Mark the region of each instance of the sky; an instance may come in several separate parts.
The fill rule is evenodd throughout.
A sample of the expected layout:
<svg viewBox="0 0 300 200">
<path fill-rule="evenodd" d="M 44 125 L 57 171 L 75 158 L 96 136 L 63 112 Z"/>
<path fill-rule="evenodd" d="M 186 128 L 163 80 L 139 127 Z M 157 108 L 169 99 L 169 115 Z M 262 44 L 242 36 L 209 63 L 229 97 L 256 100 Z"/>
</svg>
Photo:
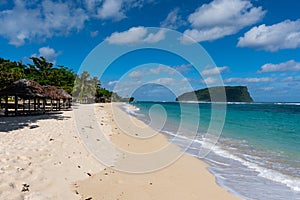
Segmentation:
<svg viewBox="0 0 300 200">
<path fill-rule="evenodd" d="M 300 44 L 300 1 L 296 0 L 181 0 L 48 0 L 0 0 L 0 57 L 7 59 L 28 63 L 31 56 L 43 56 L 56 65 L 63 65 L 80 72 L 89 57 L 97 58 L 93 66 L 89 66 L 90 71 L 98 72 L 103 87 L 117 92 L 124 96 L 134 96 L 138 100 L 172 101 L 180 93 L 216 85 L 246 85 L 255 101 L 264 102 L 300 102 Z M 108 64 L 101 66 L 112 54 L 117 56 Z M 167 50 L 156 49 L 163 43 Z M 201 46 L 204 50 L 200 50 L 195 45 Z"/>
</svg>

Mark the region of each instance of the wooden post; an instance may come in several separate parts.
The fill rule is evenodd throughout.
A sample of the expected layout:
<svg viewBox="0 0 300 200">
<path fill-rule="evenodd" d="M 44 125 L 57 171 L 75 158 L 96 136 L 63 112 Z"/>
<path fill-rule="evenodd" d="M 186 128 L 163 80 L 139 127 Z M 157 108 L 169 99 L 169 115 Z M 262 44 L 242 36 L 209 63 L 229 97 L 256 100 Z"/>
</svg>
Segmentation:
<svg viewBox="0 0 300 200">
<path fill-rule="evenodd" d="M 23 113 L 25 110 L 25 97 L 23 97 L 22 101 L 23 99 Z"/>
<path fill-rule="evenodd" d="M 19 96 L 15 95 L 15 116 L 19 115 L 18 114 L 18 97 Z"/>
<path fill-rule="evenodd" d="M 38 110 L 40 110 L 40 97 L 38 97 Z"/>
<path fill-rule="evenodd" d="M 8 96 L 5 96 L 5 116 L 8 116 Z"/>
<path fill-rule="evenodd" d="M 46 102 L 46 98 L 44 96 L 43 101 L 43 111 L 45 114 L 46 110 L 45 108 L 46 104 L 45 106 Z"/>
<path fill-rule="evenodd" d="M 51 111 L 53 111 L 53 102 L 52 97 L 50 102 L 51 104 Z"/>
<path fill-rule="evenodd" d="M 60 99 L 58 100 L 59 112 L 61 109 L 61 100 Z"/>
<path fill-rule="evenodd" d="M 34 98 L 34 111 L 36 111 L 36 98 Z"/>
<path fill-rule="evenodd" d="M 29 109 L 29 114 L 31 114 L 31 107 L 30 109 L 31 104 L 30 106 L 31 100 L 29 96 L 29 101 L 28 105 Z"/>
<path fill-rule="evenodd" d="M 73 99 L 68 99 L 68 108 L 71 108 L 72 100 Z"/>
</svg>

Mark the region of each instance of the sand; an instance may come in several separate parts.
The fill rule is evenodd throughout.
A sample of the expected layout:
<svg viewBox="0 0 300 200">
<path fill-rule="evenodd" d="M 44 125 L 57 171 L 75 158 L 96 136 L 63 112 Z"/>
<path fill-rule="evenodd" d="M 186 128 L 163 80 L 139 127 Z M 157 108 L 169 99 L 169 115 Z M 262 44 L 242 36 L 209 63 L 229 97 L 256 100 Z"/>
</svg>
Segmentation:
<svg viewBox="0 0 300 200">
<path fill-rule="evenodd" d="M 117 105 L 103 104 L 95 107 L 95 113 L 100 113 L 102 118 L 100 118 L 100 125 L 102 133 L 108 137 L 111 142 L 116 146 L 117 156 L 113 167 L 106 167 L 102 172 L 93 175 L 85 180 L 77 182 L 75 188 L 84 199 L 105 199 L 109 200 L 114 199 L 134 200 L 143 199 L 167 200 L 184 199 L 239 199 L 216 184 L 215 178 L 207 169 L 208 165 L 202 161 L 190 155 L 184 154 L 179 157 L 179 159 L 171 160 L 179 154 L 180 150 L 176 145 L 170 143 L 167 137 L 153 130 L 142 122 L 120 110 Z M 164 161 L 158 160 L 150 156 L 145 159 L 144 163 L 140 163 L 138 159 L 132 159 L 132 153 L 147 155 L 147 152 L 153 153 L 156 150 L 160 150 L 166 146 L 170 155 L 166 156 L 162 153 L 168 161 L 167 165 Z M 146 173 L 142 173 L 142 169 L 145 169 Z M 146 168 L 149 164 L 152 168 Z M 137 173 L 132 173 L 135 169 Z"/>
<path fill-rule="evenodd" d="M 72 110 L 61 114 L 55 114 L 39 116 L 13 117 L 0 117 L 0 200 L 17 200 L 26 199 L 24 200 L 80 199 L 80 196 L 74 192 L 71 187 L 74 182 L 89 177 L 88 173 L 92 174 L 101 171 L 104 167 L 91 156 L 79 139 L 74 121 L 74 114 Z"/>
<path fill-rule="evenodd" d="M 102 199 L 109 200 L 124 199 L 128 200 L 143 199 L 190 199 L 239 199 L 216 184 L 215 178 L 207 169 L 207 164 L 187 154 L 182 154 L 181 150 L 175 145 L 171 144 L 165 136 L 147 126 L 142 122 L 122 111 L 112 104 L 76 105 L 73 110 L 51 115 L 20 117 L 0 118 L 0 199 L 11 200 L 23 199 L 27 200 L 62 199 Z"/>
</svg>

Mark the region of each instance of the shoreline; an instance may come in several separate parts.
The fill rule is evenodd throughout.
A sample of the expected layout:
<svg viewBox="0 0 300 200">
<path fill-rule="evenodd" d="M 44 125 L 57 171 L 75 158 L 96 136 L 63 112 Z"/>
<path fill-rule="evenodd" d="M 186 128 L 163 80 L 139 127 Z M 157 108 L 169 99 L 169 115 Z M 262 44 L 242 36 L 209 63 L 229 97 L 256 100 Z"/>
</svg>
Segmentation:
<svg viewBox="0 0 300 200">
<path fill-rule="evenodd" d="M 141 121 L 118 108 L 112 114 L 111 104 L 91 104 L 87 105 L 75 105 L 72 111 L 66 111 L 55 114 L 50 114 L 39 116 L 13 117 L 3 118 L 0 124 L 0 199 L 13 200 L 19 200 L 86 199 L 90 198 L 95 199 L 173 199 L 240 199 L 217 184 L 215 176 L 208 171 L 208 164 L 188 154 L 184 154 L 172 164 L 168 163 L 159 170 L 156 164 L 165 164 L 163 159 L 162 163 L 152 163 L 147 160 L 138 166 L 142 168 L 133 168 L 139 170 L 144 169 L 145 166 L 155 170 L 151 172 L 135 174 L 119 171 L 116 167 L 130 171 L 136 164 L 134 159 L 128 159 L 127 155 L 118 153 L 117 148 L 104 153 L 107 149 L 102 145 L 106 138 L 118 147 L 130 152 L 142 153 L 153 152 L 167 145 L 169 149 L 168 153 L 176 155 L 182 150 L 174 144 L 169 142 L 167 136 L 157 132 Z M 105 167 L 90 151 L 86 138 L 92 139 L 100 150 L 99 155 L 105 154 L 105 158 L 110 167 Z M 119 126 L 128 126 L 125 131 L 130 131 L 126 135 Z M 96 130 L 96 126 L 101 126 L 101 135 Z M 80 135 L 79 130 L 85 129 L 84 135 Z M 139 127 L 131 126 L 128 120 Z M 120 116 L 118 120 L 113 116 Z"/>
<path fill-rule="evenodd" d="M 241 199 L 220 186 L 216 181 L 216 177 L 208 170 L 209 164 L 184 152 L 183 155 L 171 164 L 153 172 L 141 173 L 137 174 L 122 172 L 114 167 L 106 168 L 98 174 L 95 174 L 85 180 L 76 182 L 74 189 L 82 196 L 82 200 L 90 198 L 95 199 L 200 199 Z M 107 104 L 95 104 L 95 112 L 102 115 L 102 120 L 98 123 L 107 128 L 102 129 L 104 135 L 106 135 L 113 144 L 127 151 L 138 153 L 142 153 L 151 152 L 165 145 L 170 145 L 174 151 L 182 151 L 177 145 L 169 142 L 167 136 L 155 131 L 143 122 L 118 108 L 113 108 L 113 114 L 111 105 L 117 107 L 117 105 Z M 129 119 L 136 125 L 143 128 L 144 133 L 139 132 L 128 120 Z M 112 115 L 122 116 L 126 115 L 127 121 L 122 121 L 122 117 L 118 117 L 117 123 Z M 124 166 L 119 156 L 116 160 L 118 166 Z M 117 124 L 127 127 L 124 133 Z M 143 138 L 135 138 L 138 134 L 143 134 Z M 122 158 L 125 160 L 128 158 Z"/>
</svg>

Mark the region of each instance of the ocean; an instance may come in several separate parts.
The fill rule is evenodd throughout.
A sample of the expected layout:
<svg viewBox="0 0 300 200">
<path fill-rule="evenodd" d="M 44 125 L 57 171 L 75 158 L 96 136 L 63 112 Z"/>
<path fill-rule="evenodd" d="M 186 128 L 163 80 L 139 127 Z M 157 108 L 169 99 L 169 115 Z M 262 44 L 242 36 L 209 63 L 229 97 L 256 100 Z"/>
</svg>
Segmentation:
<svg viewBox="0 0 300 200">
<path fill-rule="evenodd" d="M 232 193 L 244 199 L 271 200 L 293 199 L 300 200 L 300 103 L 230 103 L 226 104 L 226 115 L 223 129 L 217 143 L 205 157 L 199 156 L 199 152 L 201 148 L 205 148 L 205 135 L 211 122 L 212 108 L 212 104 L 193 102 L 188 103 L 166 102 L 137 102 L 129 104 L 123 104 L 123 109 L 169 137 L 171 141 L 181 147 L 187 153 L 199 158 L 210 164 L 209 171 L 215 175 L 217 183 L 228 190 Z M 155 119 L 163 120 L 165 115 L 165 125 L 162 127 L 156 127 Z M 197 129 L 189 128 L 197 126 Z M 180 137 L 177 137 L 180 130 Z"/>
</svg>

